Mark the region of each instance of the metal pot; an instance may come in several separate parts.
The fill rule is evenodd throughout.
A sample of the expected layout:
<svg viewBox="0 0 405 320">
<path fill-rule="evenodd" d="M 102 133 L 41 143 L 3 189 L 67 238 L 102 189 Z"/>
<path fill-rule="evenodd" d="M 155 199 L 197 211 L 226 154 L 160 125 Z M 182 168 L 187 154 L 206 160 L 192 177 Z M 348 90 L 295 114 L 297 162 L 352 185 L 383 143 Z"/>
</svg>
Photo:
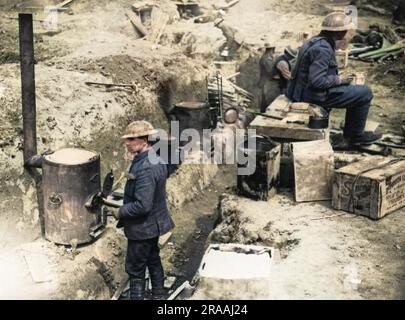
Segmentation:
<svg viewBox="0 0 405 320">
<path fill-rule="evenodd" d="M 324 129 L 328 128 L 329 124 L 329 117 L 319 117 L 311 115 L 310 114 L 308 126 L 311 129 Z"/>
</svg>

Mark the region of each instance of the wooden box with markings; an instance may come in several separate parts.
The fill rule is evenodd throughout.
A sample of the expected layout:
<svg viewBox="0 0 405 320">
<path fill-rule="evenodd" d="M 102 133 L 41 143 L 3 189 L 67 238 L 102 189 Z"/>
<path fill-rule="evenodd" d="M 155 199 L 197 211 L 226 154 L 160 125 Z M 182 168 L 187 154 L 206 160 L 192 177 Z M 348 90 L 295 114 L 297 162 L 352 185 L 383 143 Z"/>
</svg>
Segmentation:
<svg viewBox="0 0 405 320">
<path fill-rule="evenodd" d="M 405 159 L 389 157 L 369 157 L 341 168 L 335 171 L 333 186 L 333 192 L 332 205 L 334 209 L 342 210 L 356 214 L 366 216 L 372 219 L 379 219 L 390 213 L 405 206 Z"/>
</svg>

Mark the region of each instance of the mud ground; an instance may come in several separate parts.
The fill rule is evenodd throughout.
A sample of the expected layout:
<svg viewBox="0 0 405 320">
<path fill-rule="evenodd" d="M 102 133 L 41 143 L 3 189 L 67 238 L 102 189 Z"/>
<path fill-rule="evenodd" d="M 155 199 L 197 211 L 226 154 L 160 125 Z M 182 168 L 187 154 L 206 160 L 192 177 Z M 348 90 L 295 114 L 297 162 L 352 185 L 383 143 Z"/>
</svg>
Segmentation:
<svg viewBox="0 0 405 320">
<path fill-rule="evenodd" d="M 223 221 L 210 235 L 210 240 L 215 243 L 232 243 L 255 244 L 274 247 L 276 251 L 271 268 L 268 299 L 405 299 L 404 249 L 405 241 L 402 230 L 405 217 L 405 210 L 399 210 L 378 221 L 332 209 L 329 201 L 324 201 L 309 203 L 296 203 L 291 192 L 285 191 L 266 201 L 255 201 L 238 197 L 234 195 L 225 195 L 221 202 L 220 215 Z M 231 292 L 215 293 L 216 298 L 256 299 L 251 294 L 238 291 L 238 286 L 233 286 Z M 199 292 L 198 287 L 194 299 L 204 299 L 208 294 Z"/>
</svg>

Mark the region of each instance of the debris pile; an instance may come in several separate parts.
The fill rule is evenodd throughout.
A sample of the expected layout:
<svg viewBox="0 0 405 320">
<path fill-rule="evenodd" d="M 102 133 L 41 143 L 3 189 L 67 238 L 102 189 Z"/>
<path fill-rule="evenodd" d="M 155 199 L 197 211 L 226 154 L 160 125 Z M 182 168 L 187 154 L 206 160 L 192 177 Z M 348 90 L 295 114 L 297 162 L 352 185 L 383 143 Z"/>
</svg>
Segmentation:
<svg viewBox="0 0 405 320">
<path fill-rule="evenodd" d="M 167 25 L 175 21 L 180 19 L 179 13 L 176 9 L 176 5 L 169 1 L 137 1 L 132 6 L 132 10 L 127 10 L 126 14 L 133 25 L 140 38 L 145 38 L 153 43 L 157 44 L 162 36 Z"/>
<path fill-rule="evenodd" d="M 405 27 L 393 27 L 386 25 L 377 24 L 369 26 L 371 27 L 366 30 L 358 30 L 356 35 L 352 39 L 349 54 L 350 58 L 364 61 L 373 62 L 373 61 L 380 62 L 397 59 L 404 54 L 405 48 Z"/>
<path fill-rule="evenodd" d="M 245 123 L 245 119 L 244 117 L 246 109 L 251 107 L 255 97 L 247 91 L 241 88 L 226 78 L 222 77 L 220 73 L 215 74 L 217 75 L 212 76 L 207 79 L 208 99 L 210 105 L 213 122 L 213 126 L 216 126 L 217 121 L 222 121 L 229 124 L 235 123 L 238 119 Z"/>
</svg>

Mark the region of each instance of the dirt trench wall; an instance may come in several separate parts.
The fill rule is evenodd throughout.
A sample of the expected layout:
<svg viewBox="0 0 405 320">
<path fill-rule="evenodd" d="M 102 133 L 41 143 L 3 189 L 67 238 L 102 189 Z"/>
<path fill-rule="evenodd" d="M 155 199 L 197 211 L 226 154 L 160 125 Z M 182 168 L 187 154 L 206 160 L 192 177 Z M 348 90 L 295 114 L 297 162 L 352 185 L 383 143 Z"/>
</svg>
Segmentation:
<svg viewBox="0 0 405 320">
<path fill-rule="evenodd" d="M 189 164 L 185 163 L 167 180 L 167 196 L 169 205 L 173 208 L 180 207 L 181 205 L 197 196 L 202 190 L 210 184 L 212 180 L 218 172 L 218 166 L 213 164 Z"/>
<path fill-rule="evenodd" d="M 269 216 L 272 212 L 269 212 L 265 215 L 258 215 L 255 208 L 248 208 L 249 199 L 242 198 L 229 194 L 225 194 L 221 196 L 218 206 L 219 214 L 219 222 L 210 235 L 208 241 L 211 243 L 229 243 L 252 244 L 270 246 L 279 249 L 281 257 L 287 256 L 289 250 L 299 243 L 293 238 L 289 234 L 271 227 Z M 259 202 L 258 203 L 263 204 L 266 202 Z"/>
<path fill-rule="evenodd" d="M 250 53 L 247 59 L 240 65 L 239 70 L 240 74 L 236 77 L 237 85 L 245 89 L 249 92 L 254 95 L 255 99 L 254 104 L 259 109 L 259 98 L 261 95 L 261 90 L 259 86 L 258 86 L 260 71 L 259 63 L 262 52 L 258 52 L 256 53 Z"/>
<path fill-rule="evenodd" d="M 119 172 L 125 170 L 128 164 L 124 159 L 124 150 L 120 137 L 125 127 L 129 122 L 139 119 L 148 119 L 155 127 L 168 130 L 169 126 L 164 109 L 169 107 L 172 103 L 188 100 L 201 100 L 205 94 L 205 71 L 200 66 L 189 62 L 180 62 L 182 56 L 174 55 L 172 59 L 164 62 L 146 63 L 127 56 L 115 56 L 93 61 L 80 60 L 70 64 L 48 66 L 40 65 L 36 66 L 37 98 L 37 132 L 38 152 L 42 153 L 48 149 L 55 150 L 66 146 L 87 148 L 101 153 L 102 173 L 111 168 Z M 0 100 L 4 108 L 3 113 L 5 120 L 0 131 L 0 171 L 2 191 L 0 195 L 3 205 L 18 213 L 22 212 L 20 200 L 29 188 L 30 180 L 23 173 L 22 162 L 22 132 L 19 69 L 17 65 L 0 65 L 0 73 L 6 75 Z M 86 86 L 85 81 L 127 83 L 134 84 L 134 91 L 109 91 L 103 86 Z M 35 216 L 33 210 L 26 209 L 26 213 L 30 211 Z M 33 193 L 29 198 L 36 198 Z M 101 70 L 106 76 L 100 74 Z"/>
</svg>

